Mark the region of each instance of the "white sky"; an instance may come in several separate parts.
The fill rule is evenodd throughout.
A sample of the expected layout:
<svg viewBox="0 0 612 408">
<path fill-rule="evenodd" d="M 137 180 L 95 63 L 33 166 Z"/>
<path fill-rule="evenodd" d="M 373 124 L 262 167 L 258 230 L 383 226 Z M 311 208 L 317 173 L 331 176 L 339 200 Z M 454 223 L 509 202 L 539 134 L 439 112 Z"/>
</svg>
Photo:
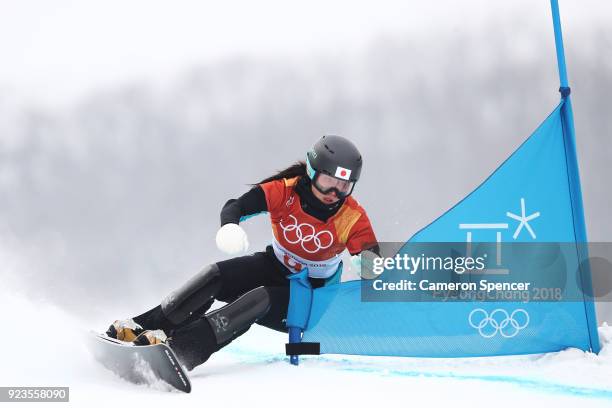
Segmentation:
<svg viewBox="0 0 612 408">
<path fill-rule="evenodd" d="M 351 1 L 311 0 L 305 1 L 239 0 L 213 1 L 178 0 L 174 1 L 130 0 L 0 0 L 0 92 L 46 101 L 64 101 L 72 99 L 91 89 L 103 87 L 112 83 L 143 79 L 164 79 L 197 63 L 204 63 L 239 54 L 271 56 L 285 55 L 300 56 L 362 46 L 382 33 L 400 33 L 431 32 L 434 40 L 436 31 L 448 31 L 458 27 L 477 27 L 492 13 L 502 16 L 510 12 L 524 12 L 550 23 L 549 1 L 545 0 L 439 0 L 430 2 L 403 0 Z M 605 0 L 561 0 L 561 13 L 567 23 L 612 17 L 610 3 Z"/>
</svg>

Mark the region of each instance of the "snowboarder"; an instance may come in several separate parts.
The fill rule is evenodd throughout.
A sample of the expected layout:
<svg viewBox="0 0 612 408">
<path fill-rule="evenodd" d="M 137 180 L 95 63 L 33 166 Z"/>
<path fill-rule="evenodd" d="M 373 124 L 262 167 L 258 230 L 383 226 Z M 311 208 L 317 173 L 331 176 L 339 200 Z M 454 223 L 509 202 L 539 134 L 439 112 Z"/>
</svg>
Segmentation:
<svg viewBox="0 0 612 408">
<path fill-rule="evenodd" d="M 178 289 L 168 295 L 154 308 L 130 319 L 115 321 L 106 332 L 109 337 L 142 345 L 165 343 L 173 350 L 183 365 L 189 370 L 203 363 L 214 353 L 248 330 L 253 323 L 286 332 L 285 323 L 289 300 L 289 282 L 287 276 L 307 268 L 310 282 L 315 289 L 339 280 L 341 271 L 341 254 L 346 248 L 358 263 L 362 251 L 368 250 L 378 253 L 378 244 L 365 210 L 351 197 L 355 184 L 359 179 L 362 166 L 362 156 L 352 142 L 340 136 L 328 135 L 319 139 L 308 153 L 305 162 L 301 161 L 260 182 L 239 198 L 228 200 L 221 210 L 221 226 L 216 235 L 216 243 L 219 249 L 231 255 L 243 254 L 248 248 L 247 234 L 238 224 L 244 219 L 262 212 L 269 212 L 273 231 L 273 242 L 263 251 L 218 262 L 207 266 Z M 228 304 L 218 309 L 208 312 L 215 299 Z"/>
</svg>

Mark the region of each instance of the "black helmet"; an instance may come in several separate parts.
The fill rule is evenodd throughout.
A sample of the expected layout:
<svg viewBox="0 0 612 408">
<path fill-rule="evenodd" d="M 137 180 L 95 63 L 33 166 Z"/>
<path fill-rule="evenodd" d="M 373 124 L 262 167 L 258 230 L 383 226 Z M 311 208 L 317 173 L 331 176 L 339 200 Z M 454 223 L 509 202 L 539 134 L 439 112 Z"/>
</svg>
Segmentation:
<svg viewBox="0 0 612 408">
<path fill-rule="evenodd" d="M 339 198 L 345 197 L 351 194 L 355 184 L 359 179 L 362 166 L 362 158 L 360 153 L 353 143 L 344 137 L 333 135 L 326 135 L 317 141 L 312 148 L 307 154 L 307 172 L 314 185 L 321 193 L 326 194 L 333 190 Z M 323 179 L 319 178 L 321 174 L 326 175 Z M 336 179 L 335 183 L 331 178 Z"/>
</svg>

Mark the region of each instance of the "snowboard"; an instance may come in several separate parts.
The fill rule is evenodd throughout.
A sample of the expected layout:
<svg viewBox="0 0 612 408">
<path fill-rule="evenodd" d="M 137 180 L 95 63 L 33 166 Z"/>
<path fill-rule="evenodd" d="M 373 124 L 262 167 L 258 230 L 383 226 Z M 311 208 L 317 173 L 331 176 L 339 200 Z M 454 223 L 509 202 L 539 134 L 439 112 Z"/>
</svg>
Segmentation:
<svg viewBox="0 0 612 408">
<path fill-rule="evenodd" d="M 111 338 L 103 334 L 91 332 L 89 338 L 89 348 L 96 360 L 122 378 L 132 383 L 153 385 L 160 380 L 176 389 L 188 393 L 192 390 L 189 379 L 172 350 L 165 344 L 138 346 Z"/>
</svg>

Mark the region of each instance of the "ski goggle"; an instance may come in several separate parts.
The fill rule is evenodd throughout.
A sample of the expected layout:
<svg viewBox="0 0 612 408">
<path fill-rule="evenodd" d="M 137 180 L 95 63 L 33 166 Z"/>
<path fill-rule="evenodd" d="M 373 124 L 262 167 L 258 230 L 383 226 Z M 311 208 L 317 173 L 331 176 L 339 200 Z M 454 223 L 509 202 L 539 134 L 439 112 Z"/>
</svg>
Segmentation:
<svg viewBox="0 0 612 408">
<path fill-rule="evenodd" d="M 313 185 L 320 193 L 324 194 L 328 194 L 335 191 L 337 198 L 344 198 L 350 195 L 354 188 L 355 182 L 347 180 L 340 179 L 321 172 L 316 172 L 313 181 Z"/>
</svg>

